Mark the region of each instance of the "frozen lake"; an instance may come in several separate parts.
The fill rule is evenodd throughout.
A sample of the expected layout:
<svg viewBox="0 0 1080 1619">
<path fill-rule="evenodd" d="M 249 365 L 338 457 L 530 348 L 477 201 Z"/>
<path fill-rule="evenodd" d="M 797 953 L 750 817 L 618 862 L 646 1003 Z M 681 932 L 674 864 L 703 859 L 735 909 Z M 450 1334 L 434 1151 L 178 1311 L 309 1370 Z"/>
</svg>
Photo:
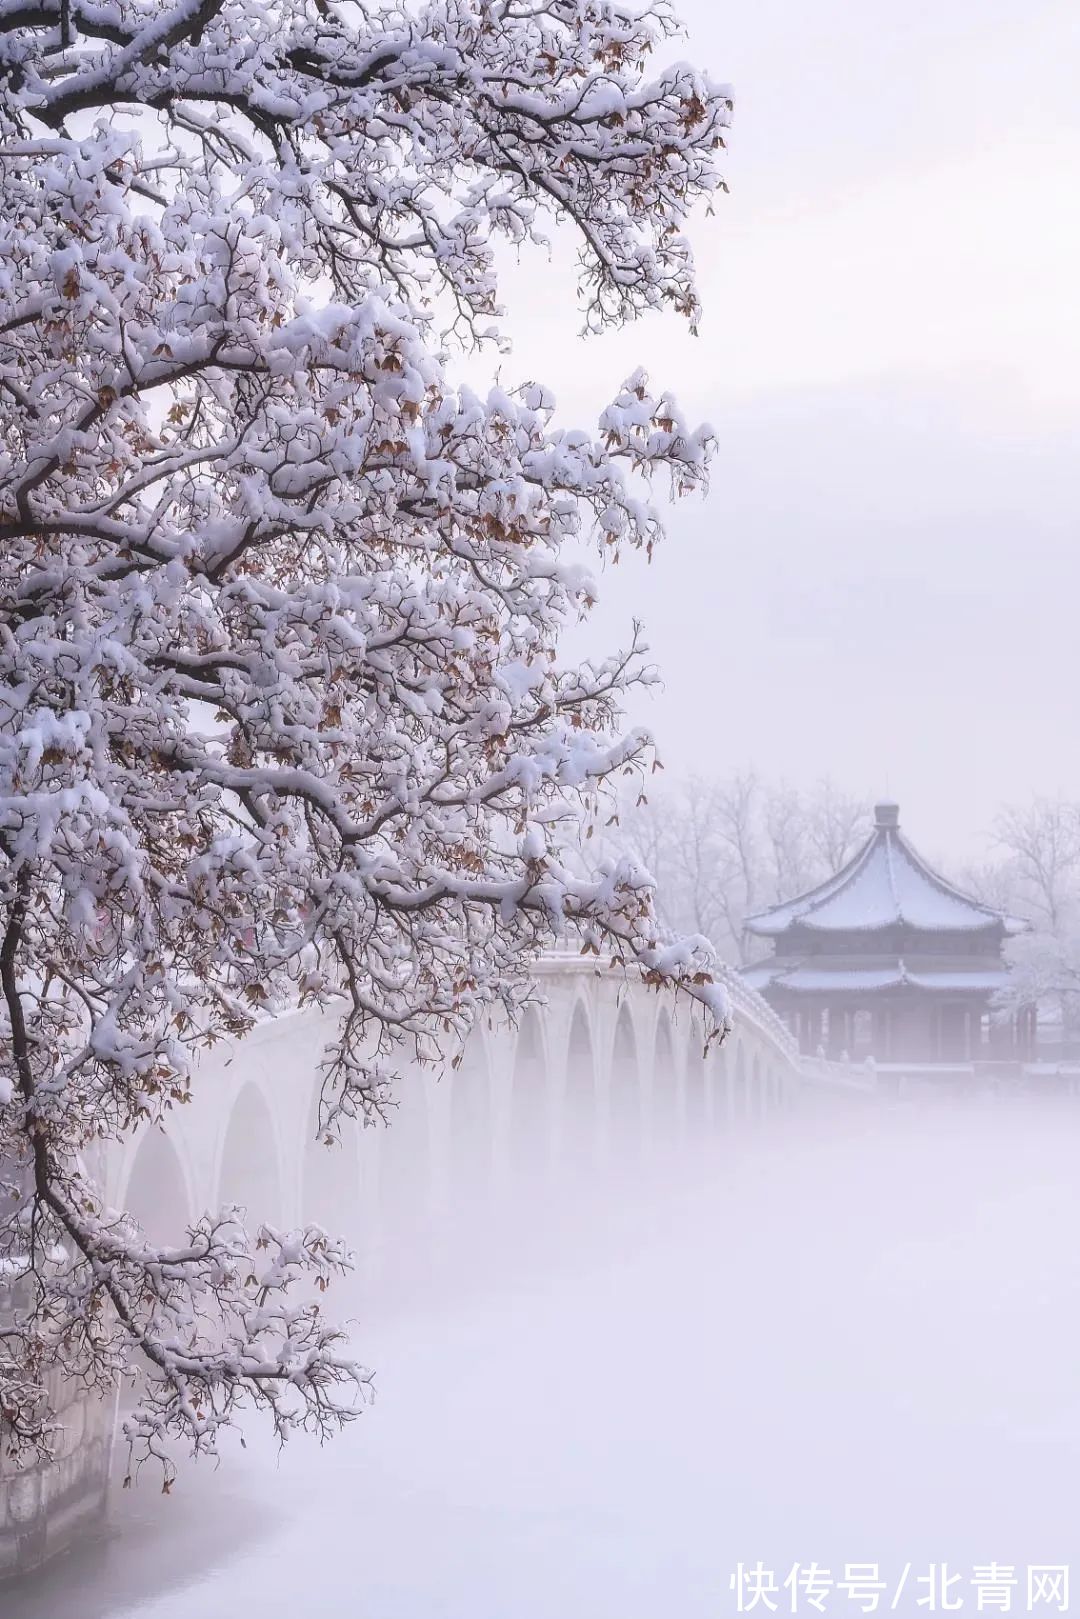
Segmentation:
<svg viewBox="0 0 1080 1619">
<path fill-rule="evenodd" d="M 1027 1563 L 1070 1564 L 1077 1549 L 1080 1478 L 1079 1106 L 975 1104 L 868 1110 L 839 1129 L 796 1124 L 657 1169 L 630 1171 L 589 1198 L 548 1192 L 543 1207 L 498 1220 L 501 1241 L 448 1240 L 444 1261 L 367 1300 L 362 1350 L 377 1370 L 377 1403 L 329 1449 L 299 1442 L 280 1458 L 259 1439 L 217 1469 L 187 1467 L 169 1499 L 153 1482 L 118 1496 L 109 1539 L 0 1597 L 2 1619 L 233 1618 L 274 1619 L 705 1619 L 738 1611 L 728 1583 L 737 1563 L 763 1562 L 782 1582 L 794 1564 L 879 1563 L 887 1611 L 904 1564 L 911 1570 L 894 1612 L 917 1613 L 915 1577 L 936 1561 L 964 1576 L 953 1592 L 974 1613 L 973 1566 L 994 1561 L 1016 1567 L 1012 1612 L 1024 1612 Z M 835 1590 L 821 1612 L 858 1614 L 862 1607 Z M 791 1592 L 780 1590 L 777 1611 L 791 1612 Z"/>
</svg>

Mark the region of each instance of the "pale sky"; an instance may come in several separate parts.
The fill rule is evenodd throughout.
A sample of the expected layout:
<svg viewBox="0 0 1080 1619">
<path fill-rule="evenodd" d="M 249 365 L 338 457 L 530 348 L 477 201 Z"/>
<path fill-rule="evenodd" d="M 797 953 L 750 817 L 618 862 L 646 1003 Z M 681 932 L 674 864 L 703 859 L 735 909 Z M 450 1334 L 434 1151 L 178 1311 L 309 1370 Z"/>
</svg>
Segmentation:
<svg viewBox="0 0 1080 1619">
<path fill-rule="evenodd" d="M 906 825 L 928 852 L 966 855 L 1002 800 L 1080 790 L 1077 702 L 1077 440 L 1080 427 L 1080 16 L 1074 4 L 983 0 L 827 0 L 812 6 L 789 0 L 681 0 L 691 37 L 678 50 L 734 86 L 736 110 L 725 171 L 732 191 L 694 231 L 706 316 L 696 341 L 675 318 L 651 319 L 615 336 L 580 342 L 570 253 L 526 261 L 505 283 L 515 349 L 503 377 L 539 376 L 556 388 L 564 416 L 588 424 L 637 362 L 721 435 L 710 499 L 675 508 L 667 544 L 650 567 L 635 557 L 605 575 L 596 642 L 617 643 L 634 612 L 644 617 L 666 691 L 633 714 L 656 730 L 669 769 L 725 772 L 749 766 L 799 782 L 827 773 L 851 788 L 898 797 Z"/>
</svg>

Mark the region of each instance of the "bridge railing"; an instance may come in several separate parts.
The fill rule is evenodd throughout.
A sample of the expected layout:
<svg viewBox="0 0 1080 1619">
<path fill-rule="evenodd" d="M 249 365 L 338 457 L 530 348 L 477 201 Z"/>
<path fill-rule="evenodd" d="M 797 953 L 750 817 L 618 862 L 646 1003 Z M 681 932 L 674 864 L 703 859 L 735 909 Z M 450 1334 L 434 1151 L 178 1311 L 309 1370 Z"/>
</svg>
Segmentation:
<svg viewBox="0 0 1080 1619">
<path fill-rule="evenodd" d="M 798 1045 L 787 1025 L 759 994 L 745 982 L 738 970 L 725 963 L 719 963 L 713 972 L 726 990 L 735 1017 L 744 1017 L 775 1043 L 794 1066 L 800 1066 L 801 1060 Z"/>
<path fill-rule="evenodd" d="M 819 1056 L 812 1056 L 797 1052 L 796 1061 L 801 1075 L 804 1081 L 827 1087 L 834 1092 L 847 1092 L 852 1094 L 875 1095 L 879 1090 L 877 1070 L 870 1064 L 838 1061 Z"/>
<path fill-rule="evenodd" d="M 713 968 L 713 975 L 725 990 L 736 1022 L 743 1021 L 750 1023 L 773 1044 L 792 1066 L 799 1067 L 802 1062 L 797 1043 L 788 1027 L 757 991 L 749 986 L 738 971 L 727 963 L 719 962 Z M 536 976 L 541 979 L 571 971 L 592 974 L 620 970 L 604 957 L 584 956 L 570 945 L 546 951 L 535 965 Z M 628 977 L 633 981 L 633 968 L 628 968 Z"/>
</svg>

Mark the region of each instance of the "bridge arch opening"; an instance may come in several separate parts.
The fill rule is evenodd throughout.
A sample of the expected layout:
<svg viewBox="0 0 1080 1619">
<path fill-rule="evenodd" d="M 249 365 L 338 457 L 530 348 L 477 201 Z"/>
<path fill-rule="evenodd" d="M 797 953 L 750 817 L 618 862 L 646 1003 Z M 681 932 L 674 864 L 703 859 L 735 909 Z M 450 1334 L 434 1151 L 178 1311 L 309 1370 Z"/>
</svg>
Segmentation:
<svg viewBox="0 0 1080 1619">
<path fill-rule="evenodd" d="M 406 1238 L 424 1227 L 430 1210 L 431 1153 L 426 1070 L 406 1069 L 395 1090 L 393 1100 L 397 1105 L 388 1110 L 388 1121 L 379 1131 L 379 1199 L 383 1242 L 392 1248 L 396 1239 Z"/>
<path fill-rule="evenodd" d="M 237 1204 L 244 1208 L 249 1229 L 255 1229 L 260 1223 L 281 1224 L 284 1219 L 281 1178 L 272 1121 L 267 1103 L 254 1083 L 248 1081 L 239 1092 L 232 1107 L 221 1156 L 218 1182 L 220 1202 Z"/>
<path fill-rule="evenodd" d="M 726 1044 L 715 1050 L 712 1060 L 711 1088 L 712 1098 L 712 1116 L 715 1127 L 722 1130 L 727 1124 L 729 1119 L 729 1100 L 728 1053 Z"/>
<path fill-rule="evenodd" d="M 181 1244 L 192 1215 L 184 1174 L 176 1148 L 163 1129 L 155 1125 L 147 1130 L 138 1145 L 123 1198 L 123 1207 L 137 1222 L 151 1242 L 162 1246 Z"/>
<path fill-rule="evenodd" d="M 321 1103 L 321 1086 L 316 1084 L 311 1103 L 305 1142 L 301 1190 L 301 1220 L 321 1225 L 331 1236 L 344 1238 L 354 1248 L 359 1234 L 359 1200 L 360 1182 L 357 1135 L 360 1125 L 352 1119 L 342 1119 L 336 1136 L 327 1124 Z"/>
<path fill-rule="evenodd" d="M 609 1093 L 611 1134 L 614 1145 L 624 1150 L 632 1150 L 640 1144 L 641 1120 L 640 1080 L 636 1038 L 632 1018 L 628 1004 L 624 1001 L 618 1015 L 613 1045 Z"/>
<path fill-rule="evenodd" d="M 515 1049 L 510 1102 L 510 1136 L 509 1145 L 511 1160 L 517 1168 L 536 1172 L 544 1168 L 548 1160 L 548 1109 L 546 1064 L 542 1034 L 536 1008 L 529 1006 L 520 1021 Z"/>
<path fill-rule="evenodd" d="M 692 1019 L 688 1041 L 685 1076 L 685 1123 L 687 1137 L 698 1138 L 704 1132 L 706 1113 L 706 1083 L 703 1044 L 704 1038 L 702 1029 L 697 1019 Z"/>
<path fill-rule="evenodd" d="M 589 1018 L 583 1003 L 579 1000 L 574 1007 L 567 1049 L 562 1134 L 564 1149 L 571 1161 L 588 1163 L 594 1154 L 596 1137 L 596 1089 L 595 1058 Z"/>
<path fill-rule="evenodd" d="M 747 1086 L 746 1063 L 743 1045 L 741 1040 L 736 1048 L 732 1100 L 732 1117 L 740 1123 L 747 1118 Z"/>
<path fill-rule="evenodd" d="M 450 1154 L 452 1183 L 456 1198 L 472 1201 L 485 1196 L 490 1186 L 492 1157 L 491 1084 L 488 1058 L 481 1032 L 475 1027 L 464 1044 L 460 1065 L 450 1073 Z"/>
<path fill-rule="evenodd" d="M 676 1138 L 679 1125 L 679 1095 L 670 1017 L 664 1010 L 658 1017 L 654 1047 L 652 1091 L 652 1114 L 654 1134 L 662 1141 L 671 1141 Z"/>
</svg>

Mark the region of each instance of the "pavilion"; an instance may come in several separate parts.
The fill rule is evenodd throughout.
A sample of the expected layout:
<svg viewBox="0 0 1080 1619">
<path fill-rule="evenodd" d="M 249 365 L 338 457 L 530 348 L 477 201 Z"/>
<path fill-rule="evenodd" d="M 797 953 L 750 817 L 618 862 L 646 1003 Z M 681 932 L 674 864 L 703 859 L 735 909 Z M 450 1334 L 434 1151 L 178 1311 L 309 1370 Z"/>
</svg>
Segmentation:
<svg viewBox="0 0 1080 1619">
<path fill-rule="evenodd" d="M 1035 1055 L 1036 1009 L 1028 1006 L 1008 1018 L 992 1011 L 992 997 L 1008 980 L 1001 950 L 1006 939 L 1026 926 L 963 893 L 932 870 L 901 834 L 896 803 L 877 804 L 874 831 L 865 846 L 841 871 L 811 891 L 747 919 L 751 933 L 773 941 L 774 954 L 743 969 L 743 977 L 787 1020 L 804 1053 L 908 1065 L 1029 1060 Z"/>
</svg>

